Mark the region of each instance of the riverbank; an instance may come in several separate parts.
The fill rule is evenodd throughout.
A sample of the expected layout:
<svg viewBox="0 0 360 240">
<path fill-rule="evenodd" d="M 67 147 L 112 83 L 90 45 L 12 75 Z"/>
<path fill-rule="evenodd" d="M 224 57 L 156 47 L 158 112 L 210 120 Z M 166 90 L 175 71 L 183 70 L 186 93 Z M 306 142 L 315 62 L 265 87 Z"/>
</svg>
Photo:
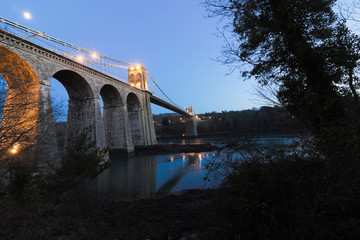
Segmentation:
<svg viewBox="0 0 360 240">
<path fill-rule="evenodd" d="M 309 132 L 305 130 L 291 129 L 287 130 L 269 131 L 258 131 L 248 132 L 250 131 L 244 132 L 234 131 L 220 132 L 216 132 L 199 134 L 198 136 L 194 137 L 189 137 L 178 135 L 171 135 L 157 136 L 157 140 L 160 142 L 163 141 L 188 139 L 205 138 L 231 138 L 250 137 L 254 138 L 263 137 L 274 137 L 272 136 L 280 137 L 295 136 L 299 135 L 308 134 Z"/>
<path fill-rule="evenodd" d="M 179 195 L 171 195 L 159 196 L 149 199 L 145 199 L 127 202 L 123 201 L 118 202 L 110 200 L 99 199 L 86 193 L 81 193 L 77 192 L 67 196 L 66 200 L 60 205 L 54 207 L 52 211 L 47 212 L 46 208 L 42 209 L 29 209 L 25 212 L 18 209 L 10 214 L 7 208 L 2 210 L 0 238 L 3 239 L 21 239 L 22 236 L 28 239 L 100 239 L 104 240 L 139 239 L 199 239 L 207 233 L 212 226 L 211 208 L 212 200 L 216 194 L 216 190 L 188 190 Z M 18 217 L 13 213 L 19 213 Z"/>
<path fill-rule="evenodd" d="M 152 155 L 163 154 L 182 153 L 203 152 L 210 152 L 215 151 L 219 149 L 220 148 L 211 144 L 155 144 L 157 145 L 143 146 L 137 146 L 135 149 L 135 153 L 138 155 Z"/>
</svg>

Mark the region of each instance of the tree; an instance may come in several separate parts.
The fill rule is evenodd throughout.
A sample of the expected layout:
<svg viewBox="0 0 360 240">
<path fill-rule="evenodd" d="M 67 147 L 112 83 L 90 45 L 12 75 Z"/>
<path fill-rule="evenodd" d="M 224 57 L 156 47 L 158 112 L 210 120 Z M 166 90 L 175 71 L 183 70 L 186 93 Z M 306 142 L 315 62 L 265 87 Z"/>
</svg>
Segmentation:
<svg viewBox="0 0 360 240">
<path fill-rule="evenodd" d="M 360 12 L 359 14 L 360 6 L 360 2 L 356 0 L 338 0 L 337 3 L 337 7 L 336 9 L 339 14 L 340 18 L 346 21 L 347 23 L 354 31 L 359 32 L 360 28 L 358 27 L 358 23 L 360 23 Z"/>
<path fill-rule="evenodd" d="M 40 122 L 52 117 L 53 111 L 55 119 L 61 116 L 64 110 L 64 103 L 54 99 L 53 109 L 45 109 L 41 114 L 38 107 L 43 104 L 43 100 L 39 98 L 39 88 L 38 84 L 33 84 L 34 74 L 29 70 L 28 66 L 18 59 L 12 56 L 7 55 L 7 51 L 4 51 L 4 48 L 0 48 L 0 57 L 7 60 L 0 63 L 0 155 L 0 185 L 5 177 L 8 176 L 13 164 L 20 161 L 24 165 L 30 165 L 35 168 L 39 161 L 37 150 L 38 134 Z"/>
<path fill-rule="evenodd" d="M 209 10 L 215 15 L 219 15 L 232 22 L 227 26 L 232 31 L 232 37 L 227 41 L 223 61 L 228 64 L 248 63 L 246 67 L 240 68 L 244 77 L 255 77 L 262 86 L 275 84 L 279 89 L 277 96 L 281 104 L 293 115 L 302 121 L 306 127 L 310 129 L 317 138 L 324 151 L 330 157 L 340 153 L 339 149 L 345 150 L 351 155 L 360 151 L 360 144 L 359 105 L 356 90 L 358 83 L 356 74 L 359 58 L 359 38 L 351 32 L 332 10 L 336 0 L 213 0 L 206 0 Z"/>
</svg>

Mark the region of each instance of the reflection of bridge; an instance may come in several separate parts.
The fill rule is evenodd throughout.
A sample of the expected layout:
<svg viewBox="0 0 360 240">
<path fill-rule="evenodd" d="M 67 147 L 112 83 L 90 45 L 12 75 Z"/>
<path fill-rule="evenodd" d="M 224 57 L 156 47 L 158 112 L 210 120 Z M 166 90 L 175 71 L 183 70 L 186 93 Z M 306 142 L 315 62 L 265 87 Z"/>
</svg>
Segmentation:
<svg viewBox="0 0 360 240">
<path fill-rule="evenodd" d="M 55 125 L 50 92 L 50 80 L 55 77 L 66 89 L 69 96 L 68 114 L 66 132 L 75 136 L 89 129 L 91 139 L 95 142 L 97 147 L 107 147 L 111 150 L 120 150 L 133 151 L 134 146 L 155 144 L 156 140 L 150 103 L 153 103 L 188 117 L 186 135 L 191 136 L 196 135 L 196 122 L 193 115 L 177 106 L 162 99 L 154 94 L 148 86 L 147 75 L 158 86 L 143 66 L 137 65 L 114 59 L 72 45 L 12 22 L 0 17 L 0 23 L 4 24 L 6 31 L 0 29 L 0 73 L 7 83 L 8 89 L 2 123 L 16 121 L 12 110 L 16 109 L 17 125 L 10 131 L 18 131 L 17 137 L 22 133 L 26 132 L 24 139 L 36 145 L 38 154 L 45 159 L 58 159 Z M 122 82 L 120 77 L 113 73 L 104 70 L 104 66 L 118 70 L 127 69 L 128 82 Z M 69 49 L 84 54 L 88 57 L 68 53 Z M 100 107 L 100 96 L 104 105 L 102 115 Z M 46 41 L 52 43 L 45 46 L 39 43 Z M 59 50 L 60 46 L 66 50 Z M 9 28 L 15 30 L 10 32 Z"/>
</svg>

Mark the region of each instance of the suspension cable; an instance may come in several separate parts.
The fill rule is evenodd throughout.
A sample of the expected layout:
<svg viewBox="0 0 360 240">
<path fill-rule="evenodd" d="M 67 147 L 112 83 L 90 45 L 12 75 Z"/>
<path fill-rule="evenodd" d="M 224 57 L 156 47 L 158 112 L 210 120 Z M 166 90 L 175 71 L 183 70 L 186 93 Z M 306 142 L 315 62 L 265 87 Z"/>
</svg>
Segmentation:
<svg viewBox="0 0 360 240">
<path fill-rule="evenodd" d="M 42 38 L 56 43 L 69 48 L 91 55 L 96 54 L 96 58 L 100 58 L 114 62 L 130 66 L 135 66 L 136 64 L 120 60 L 103 55 L 77 46 L 47 35 L 43 32 L 40 32 L 19 24 L 11 21 L 0 16 L 0 22 L 13 27 L 20 30 L 31 34 L 30 36 L 23 38 L 26 39 L 30 37 L 38 36 Z M 91 60 L 84 58 L 80 61 L 84 61 L 90 63 L 94 63 L 94 64 L 118 68 L 128 69 L 129 67 L 113 64 L 97 61 Z M 145 68 L 146 73 L 152 81 L 165 97 L 173 104 L 179 108 L 182 108 L 169 98 L 165 93 L 155 81 Z M 75 55 L 56 50 L 51 50 L 70 58 L 77 59 Z"/>
<path fill-rule="evenodd" d="M 146 71 L 145 69 L 146 73 L 154 83 L 157 87 L 164 95 L 169 101 L 179 108 L 183 108 L 179 106 L 168 97 L 165 93 L 159 86 L 152 77 L 147 70 Z"/>
<path fill-rule="evenodd" d="M 11 21 L 2 17 L 0 17 L 0 22 L 16 28 L 26 32 L 34 35 L 35 36 L 39 36 L 47 40 L 52 41 L 61 45 L 86 53 L 90 55 L 93 54 L 97 54 L 98 57 L 111 61 L 123 64 L 132 66 L 137 64 L 135 64 L 120 60 L 96 53 L 94 51 L 90 51 L 86 49 L 77 46 L 63 41 L 52 37 L 47 35 L 43 32 L 40 32 L 24 26 L 17 23 Z"/>
</svg>

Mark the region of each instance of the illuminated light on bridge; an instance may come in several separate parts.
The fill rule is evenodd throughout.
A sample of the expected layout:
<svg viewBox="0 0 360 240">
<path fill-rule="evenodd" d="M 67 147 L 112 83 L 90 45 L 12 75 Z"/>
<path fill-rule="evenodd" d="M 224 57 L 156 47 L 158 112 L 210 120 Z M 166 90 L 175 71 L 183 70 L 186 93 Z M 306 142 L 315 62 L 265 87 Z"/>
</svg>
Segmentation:
<svg viewBox="0 0 360 240">
<path fill-rule="evenodd" d="M 147 83 L 146 75 L 147 73 L 146 69 L 141 65 L 139 64 L 134 65 L 136 66 L 132 66 L 128 68 L 128 84 L 135 87 L 140 89 L 149 90 Z"/>
<path fill-rule="evenodd" d="M 171 156 L 170 159 L 172 163 L 174 160 L 174 156 Z"/>
<path fill-rule="evenodd" d="M 84 61 L 84 57 L 80 55 L 75 58 L 80 62 L 83 62 Z"/>
<path fill-rule="evenodd" d="M 13 154 L 16 154 L 18 152 L 19 148 L 19 144 L 17 143 L 15 143 L 11 149 L 10 148 L 10 152 Z"/>
<path fill-rule="evenodd" d="M 192 106 L 187 106 L 186 108 L 185 106 L 186 112 L 187 112 L 192 115 L 194 115 L 194 111 Z"/>
<path fill-rule="evenodd" d="M 96 53 L 94 51 L 91 55 L 91 57 L 95 59 L 99 57 L 100 56 Z"/>
</svg>

